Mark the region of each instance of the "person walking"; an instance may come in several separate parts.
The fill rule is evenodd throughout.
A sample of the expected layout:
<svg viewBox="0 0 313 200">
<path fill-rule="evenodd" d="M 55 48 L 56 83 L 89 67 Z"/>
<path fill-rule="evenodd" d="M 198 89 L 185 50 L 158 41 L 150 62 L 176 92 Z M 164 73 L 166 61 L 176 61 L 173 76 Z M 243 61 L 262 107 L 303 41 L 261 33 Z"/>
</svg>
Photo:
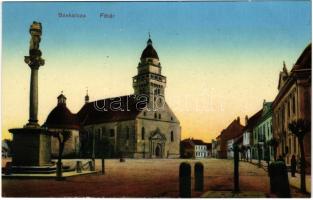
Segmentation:
<svg viewBox="0 0 313 200">
<path fill-rule="evenodd" d="M 295 175 L 297 163 L 295 155 L 293 153 L 291 160 L 291 171 L 292 177 L 295 177 Z"/>
</svg>

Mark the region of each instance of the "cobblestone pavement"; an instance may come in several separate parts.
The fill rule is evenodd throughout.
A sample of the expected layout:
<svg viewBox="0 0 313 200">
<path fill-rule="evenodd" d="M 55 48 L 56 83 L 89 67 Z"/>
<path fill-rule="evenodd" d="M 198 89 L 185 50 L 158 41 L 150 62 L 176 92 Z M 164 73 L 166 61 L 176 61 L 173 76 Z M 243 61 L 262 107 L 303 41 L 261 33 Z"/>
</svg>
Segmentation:
<svg viewBox="0 0 313 200">
<path fill-rule="evenodd" d="M 64 181 L 57 181 L 53 179 L 46 180 L 34 179 L 25 180 L 17 179 L 2 179 L 2 196 L 11 197 L 84 197 L 88 196 L 93 197 L 178 197 L 178 174 L 179 164 L 183 161 L 187 161 L 192 164 L 192 170 L 193 172 L 195 162 L 200 161 L 204 164 L 204 177 L 205 191 L 213 190 L 215 191 L 232 190 L 233 186 L 233 160 L 227 160 L 214 159 L 192 160 L 170 159 L 126 159 L 126 162 L 120 162 L 116 159 L 105 160 L 106 171 L 106 175 L 87 175 L 68 178 Z M 244 191 L 257 191 L 262 192 L 267 196 L 271 196 L 268 194 L 269 188 L 269 179 L 266 172 L 262 169 L 248 163 L 240 162 L 240 189 Z M 96 169 L 101 171 L 101 161 L 96 159 Z M 204 193 L 198 192 L 192 192 L 192 197 L 199 197 Z M 74 163 L 75 159 L 70 162 Z M 192 181 L 192 188 L 194 184 Z M 192 171 L 192 177 L 194 176 Z"/>
</svg>

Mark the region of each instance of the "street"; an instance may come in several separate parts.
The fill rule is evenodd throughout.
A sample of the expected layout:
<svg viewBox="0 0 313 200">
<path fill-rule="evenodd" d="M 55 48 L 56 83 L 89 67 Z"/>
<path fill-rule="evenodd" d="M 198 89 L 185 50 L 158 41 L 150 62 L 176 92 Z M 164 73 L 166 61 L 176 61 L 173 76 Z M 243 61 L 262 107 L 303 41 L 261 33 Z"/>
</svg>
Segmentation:
<svg viewBox="0 0 313 200">
<path fill-rule="evenodd" d="M 106 174 L 104 175 L 97 174 L 72 177 L 68 178 L 64 181 L 57 181 L 53 179 L 2 179 L 2 196 L 9 197 L 178 197 L 178 182 L 179 166 L 181 162 L 186 161 L 190 163 L 192 167 L 192 177 L 194 177 L 193 172 L 195 162 L 199 161 L 204 164 L 204 191 L 212 190 L 217 191 L 227 190 L 231 191 L 233 188 L 233 160 L 209 159 L 193 160 L 171 159 L 126 159 L 126 162 L 120 162 L 116 159 L 105 160 Z M 263 192 L 268 196 L 269 188 L 269 179 L 266 172 L 262 169 L 248 163 L 240 162 L 239 166 L 240 182 L 240 191 L 258 191 Z M 96 160 L 96 170 L 101 171 L 101 160 Z M 195 192 L 192 190 L 192 197 L 200 197 L 203 192 Z M 195 183 L 192 180 L 192 189 Z"/>
</svg>

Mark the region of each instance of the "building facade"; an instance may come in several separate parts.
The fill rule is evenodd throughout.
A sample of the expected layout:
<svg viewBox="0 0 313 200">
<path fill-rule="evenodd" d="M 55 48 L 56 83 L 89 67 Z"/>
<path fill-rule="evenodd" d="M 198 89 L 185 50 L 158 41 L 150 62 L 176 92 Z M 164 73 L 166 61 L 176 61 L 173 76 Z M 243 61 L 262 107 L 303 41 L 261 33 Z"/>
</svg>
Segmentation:
<svg viewBox="0 0 313 200">
<path fill-rule="evenodd" d="M 62 155 L 66 157 L 78 157 L 80 152 L 80 143 L 79 132 L 80 126 L 75 114 L 74 114 L 67 108 L 66 103 L 66 97 L 61 93 L 57 98 L 57 105 L 49 114 L 46 121 L 43 126 L 48 128 L 49 132 L 57 134 L 61 132 L 66 131 L 70 133 L 71 137 L 66 142 L 64 146 L 63 154 Z M 51 137 L 51 157 L 57 157 L 59 153 L 59 142 L 57 137 Z"/>
<path fill-rule="evenodd" d="M 184 158 L 207 158 L 208 156 L 208 154 L 207 143 L 206 143 L 201 140 L 190 138 L 186 139 L 181 141 L 181 157 Z"/>
<path fill-rule="evenodd" d="M 241 135 L 242 135 L 242 131 L 244 127 L 240 124 L 240 119 L 238 116 L 238 118 L 232 121 L 221 133 L 217 138 L 217 150 L 218 158 L 227 158 L 231 147 L 227 145 L 230 143 L 233 143 L 233 141 L 227 142 L 230 140 L 237 138 Z"/>
<path fill-rule="evenodd" d="M 257 122 L 255 125 L 253 134 L 254 142 L 253 148 L 254 154 L 253 158 L 256 159 L 265 160 L 267 161 L 274 160 L 274 150 L 272 145 L 271 147 L 271 142 L 270 142 L 273 137 L 272 126 L 272 102 L 266 102 L 264 99 L 263 104 L 262 113 Z"/>
<path fill-rule="evenodd" d="M 111 155 L 114 156 L 122 155 L 135 158 L 177 158 L 180 154 L 179 150 L 181 134 L 181 129 L 179 121 L 165 100 L 166 77 L 161 74 L 162 67 L 160 63 L 158 55 L 152 45 L 152 40 L 149 38 L 147 45 L 142 54 L 137 68 L 138 74 L 133 79 L 134 96 L 132 95 L 101 100 L 86 103 L 78 113 L 80 120 L 83 124 L 85 130 L 89 136 L 86 143 L 93 139 L 90 135 L 94 135 L 97 140 L 105 138 L 111 146 Z M 105 111 L 101 111 L 102 107 Z"/>
<path fill-rule="evenodd" d="M 274 138 L 278 141 L 277 156 L 282 156 L 285 160 L 286 164 L 289 165 L 293 154 L 299 161 L 300 155 L 300 150 L 297 137 L 290 132 L 288 128 L 288 124 L 295 120 L 302 119 L 311 122 L 311 44 L 306 47 L 292 68 L 290 72 L 287 69 L 285 63 L 282 70 L 279 75 L 278 93 L 273 103 L 273 130 Z M 308 164 L 311 164 L 311 131 L 305 135 L 304 141 L 305 157 Z"/>
<path fill-rule="evenodd" d="M 179 121 L 165 100 L 166 77 L 161 74 L 162 69 L 157 52 L 152 45 L 152 41 L 149 37 L 146 48 L 142 52 L 137 69 L 138 73 L 133 78 L 133 82 L 134 94 L 98 100 L 90 102 L 88 94 L 85 97 L 85 103 L 75 116 L 80 129 L 79 128 L 80 155 L 84 157 L 117 157 L 142 158 L 178 158 L 180 155 L 180 149 L 181 129 Z"/>
<path fill-rule="evenodd" d="M 212 146 L 212 151 L 211 149 L 212 153 L 212 157 L 215 158 L 219 157 L 217 156 L 218 154 L 217 155 L 218 148 L 217 150 L 218 146 L 218 141 L 213 139 L 212 140 L 211 142 Z"/>
<path fill-rule="evenodd" d="M 255 128 L 256 124 L 260 117 L 262 113 L 262 110 L 260 110 L 249 118 L 246 115 L 245 122 L 245 126 L 243 130 L 243 141 L 242 145 L 243 149 L 242 159 L 244 159 L 250 161 L 252 158 L 252 152 L 254 145 L 253 129 Z"/>
</svg>

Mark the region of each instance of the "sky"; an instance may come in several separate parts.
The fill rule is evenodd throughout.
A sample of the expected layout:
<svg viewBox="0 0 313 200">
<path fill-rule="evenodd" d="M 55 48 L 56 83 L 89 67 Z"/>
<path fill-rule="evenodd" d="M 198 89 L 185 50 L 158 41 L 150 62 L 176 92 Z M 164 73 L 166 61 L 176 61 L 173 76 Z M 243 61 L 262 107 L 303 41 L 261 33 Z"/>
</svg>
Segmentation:
<svg viewBox="0 0 313 200">
<path fill-rule="evenodd" d="M 137 66 L 150 32 L 154 47 L 158 53 L 162 67 L 162 74 L 167 77 L 167 85 L 165 91 L 166 100 L 180 121 L 182 129 L 182 138 L 193 137 L 209 142 L 213 139 L 236 118 L 240 116 L 243 126 L 245 115 L 251 116 L 262 108 L 263 100 L 273 101 L 277 93 L 278 79 L 284 60 L 289 71 L 303 50 L 311 41 L 311 1 L 254 1 L 250 2 L 4 2 L 2 9 L 2 138 L 12 138 L 7 129 L 21 127 L 28 122 L 30 69 L 24 62 L 24 58 L 28 53 L 30 36 L 29 27 L 33 21 L 41 21 L 43 28 L 40 46 L 46 64 L 39 69 L 39 102 L 38 117 L 40 125 L 44 123 L 49 113 L 57 104 L 57 97 L 62 90 L 67 99 L 67 106 L 75 114 L 83 105 L 87 86 L 91 101 L 104 98 L 125 95 L 133 93 L 132 78 L 137 72 Z M 71 18 L 59 17 L 59 13 L 68 14 L 83 14 L 86 18 Z M 101 13 L 114 16 L 111 18 L 100 18 Z"/>
</svg>

